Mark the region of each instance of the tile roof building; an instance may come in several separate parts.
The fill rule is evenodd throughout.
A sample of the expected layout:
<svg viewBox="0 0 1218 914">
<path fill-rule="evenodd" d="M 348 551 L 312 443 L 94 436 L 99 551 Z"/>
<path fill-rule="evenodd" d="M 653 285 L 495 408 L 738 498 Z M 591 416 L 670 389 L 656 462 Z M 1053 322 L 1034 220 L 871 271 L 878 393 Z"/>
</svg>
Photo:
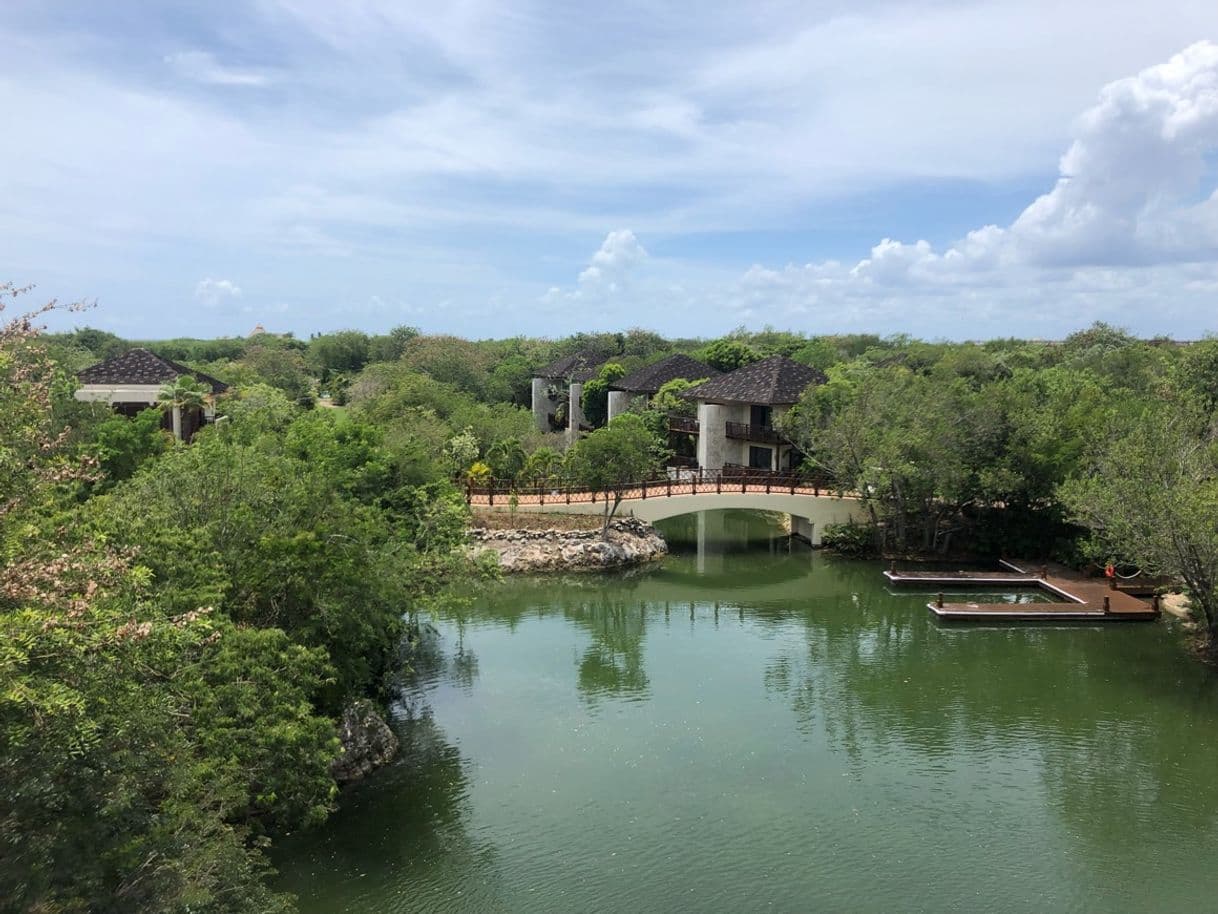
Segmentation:
<svg viewBox="0 0 1218 914">
<path fill-rule="evenodd" d="M 162 389 L 183 377 L 190 377 L 206 389 L 202 408 L 183 409 L 176 405 L 166 413 L 165 423 L 180 440 L 188 440 L 201 425 L 214 419 L 214 398 L 228 389 L 228 385 L 212 376 L 194 370 L 142 348 L 134 348 L 124 353 L 84 369 L 79 374 L 80 385 L 73 396 L 81 402 L 104 402 L 121 414 L 132 415 L 147 408 L 157 406 Z"/>
<path fill-rule="evenodd" d="M 677 379 L 693 381 L 718 377 L 721 373 L 712 367 L 683 354 L 674 354 L 650 365 L 644 366 L 610 385 L 610 389 L 638 394 L 655 394 L 664 384 Z"/>
<path fill-rule="evenodd" d="M 581 404 L 583 383 L 596 376 L 606 359 L 596 352 L 585 350 L 559 359 L 538 370 L 533 377 L 531 403 L 535 424 L 540 431 L 547 432 L 563 425 L 556 418 L 565 403 L 565 426 L 568 445 L 578 439 L 582 422 Z M 562 395 L 561 388 L 564 384 L 567 388 L 566 397 Z"/>
<path fill-rule="evenodd" d="M 737 369 L 684 392 L 681 396 L 698 403 L 697 464 L 705 470 L 739 467 L 781 472 L 797 469 L 804 457 L 775 426 L 777 421 L 800 397 L 809 386 L 825 383 L 823 372 L 781 356 L 773 356 Z"/>
<path fill-rule="evenodd" d="M 721 373 L 712 367 L 683 354 L 674 354 L 650 365 L 644 366 L 609 385 L 607 415 L 610 420 L 630 409 L 632 404 L 655 395 L 663 385 L 673 380 L 682 379 L 693 382 L 716 377 Z"/>
<path fill-rule="evenodd" d="M 827 379 L 823 372 L 781 356 L 772 356 L 722 375 L 686 392 L 682 396 L 695 401 L 722 404 L 792 405 L 809 385 L 824 383 Z"/>
</svg>

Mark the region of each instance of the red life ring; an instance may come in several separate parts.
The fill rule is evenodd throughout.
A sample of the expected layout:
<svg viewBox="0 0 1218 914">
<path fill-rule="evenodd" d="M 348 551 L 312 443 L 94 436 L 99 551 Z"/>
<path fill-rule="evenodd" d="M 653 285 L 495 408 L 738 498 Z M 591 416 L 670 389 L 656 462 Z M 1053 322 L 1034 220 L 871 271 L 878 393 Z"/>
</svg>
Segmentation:
<svg viewBox="0 0 1218 914">
<path fill-rule="evenodd" d="M 1116 572 L 1114 565 L 1110 563 L 1106 565 L 1104 572 L 1106 577 L 1110 579 L 1115 578 Z"/>
</svg>

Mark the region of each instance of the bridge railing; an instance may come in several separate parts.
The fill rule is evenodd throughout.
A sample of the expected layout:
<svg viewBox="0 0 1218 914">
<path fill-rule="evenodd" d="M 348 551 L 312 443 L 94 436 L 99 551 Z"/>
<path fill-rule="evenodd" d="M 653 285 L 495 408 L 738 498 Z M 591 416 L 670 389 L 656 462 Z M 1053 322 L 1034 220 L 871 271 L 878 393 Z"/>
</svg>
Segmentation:
<svg viewBox="0 0 1218 914">
<path fill-rule="evenodd" d="M 491 480 L 484 484 L 466 486 L 466 501 L 473 505 L 511 505 L 514 498 L 517 504 L 540 505 L 553 504 L 603 503 L 619 495 L 623 499 L 641 499 L 696 494 L 750 493 L 759 494 L 802 494 L 819 495 L 832 492 L 832 481 L 824 474 L 786 473 L 760 470 L 743 467 L 726 467 L 721 470 L 671 468 L 667 476 L 598 489 L 593 489 L 564 482 L 536 482 L 531 484 L 504 480 Z"/>
</svg>

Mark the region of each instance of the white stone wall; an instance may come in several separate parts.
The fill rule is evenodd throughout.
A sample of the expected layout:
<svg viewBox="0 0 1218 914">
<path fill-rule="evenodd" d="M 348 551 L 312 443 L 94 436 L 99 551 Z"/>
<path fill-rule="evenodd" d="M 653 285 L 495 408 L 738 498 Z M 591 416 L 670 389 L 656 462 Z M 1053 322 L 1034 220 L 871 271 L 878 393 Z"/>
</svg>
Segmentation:
<svg viewBox="0 0 1218 914">
<path fill-rule="evenodd" d="M 578 441 L 580 436 L 580 427 L 583 421 L 582 404 L 582 396 L 583 384 L 579 382 L 571 382 L 569 389 L 567 439 L 568 447 Z"/>
<path fill-rule="evenodd" d="M 546 432 L 550 431 L 548 416 L 553 413 L 557 405 L 557 401 L 547 395 L 550 382 L 543 378 L 532 378 L 532 388 L 531 405 L 535 424 L 539 431 Z"/>
<path fill-rule="evenodd" d="M 636 396 L 630 392 L 610 390 L 608 394 L 607 419 L 611 421 L 619 415 L 629 411 L 637 401 L 645 398 Z"/>
<path fill-rule="evenodd" d="M 698 403 L 699 434 L 697 448 L 697 458 L 699 466 L 706 470 L 719 470 L 728 460 L 727 455 L 729 444 L 735 444 L 726 438 L 724 411 L 725 407 L 716 404 Z"/>
<path fill-rule="evenodd" d="M 113 385 L 87 384 L 79 387 L 74 394 L 75 399 L 83 402 L 130 403 L 145 403 L 156 406 L 162 385 Z"/>
</svg>

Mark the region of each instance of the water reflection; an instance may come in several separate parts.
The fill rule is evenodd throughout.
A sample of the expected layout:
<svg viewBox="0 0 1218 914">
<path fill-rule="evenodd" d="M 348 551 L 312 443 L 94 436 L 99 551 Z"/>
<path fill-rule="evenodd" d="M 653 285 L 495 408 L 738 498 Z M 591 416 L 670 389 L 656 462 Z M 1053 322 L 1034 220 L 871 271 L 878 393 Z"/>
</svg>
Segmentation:
<svg viewBox="0 0 1218 914">
<path fill-rule="evenodd" d="M 340 808 L 321 829 L 287 837 L 275 850 L 282 888 L 298 895 L 301 911 L 414 911 L 416 895 L 474 874 L 490 910 L 498 877 L 498 856 L 493 843 L 475 838 L 469 831 L 472 765 L 447 737 L 428 700 L 427 691 L 440 683 L 471 687 L 477 675 L 477 658 L 466 648 L 448 649 L 429 637 L 411 657 L 416 679 L 393 706 L 389 723 L 401 742 L 398 758 L 363 782 L 345 789 L 340 798 Z M 476 891 L 468 899 L 476 903 Z"/>
<path fill-rule="evenodd" d="M 718 552 L 690 519 L 668 525 L 673 554 L 662 564 L 629 574 L 505 580 L 480 596 L 464 622 L 442 622 L 441 649 L 415 659 L 416 685 L 397 712 L 407 748 L 401 763 L 344 800 L 344 812 L 312 843 L 305 841 L 285 878 L 313 899 L 302 910 L 688 910 L 801 909 L 896 910 L 916 897 L 924 910 L 971 910 L 982 897 L 1022 910 L 1187 910 L 1218 892 L 1218 875 L 1188 862 L 1195 848 L 1218 844 L 1218 787 L 1207 746 L 1218 725 L 1218 692 L 1211 674 L 1184 658 L 1165 626 L 957 627 L 938 625 L 925 608 L 926 594 L 888 593 L 877 563 L 843 561 L 790 543 L 770 518 L 722 516 L 723 543 Z"/>
<path fill-rule="evenodd" d="M 578 688 L 583 697 L 593 703 L 605 696 L 642 700 L 648 696 L 649 680 L 643 666 L 643 643 L 646 631 L 646 608 L 618 601 L 603 600 L 585 602 L 565 611 L 565 616 L 588 632 L 593 639 L 578 665 Z"/>
</svg>

